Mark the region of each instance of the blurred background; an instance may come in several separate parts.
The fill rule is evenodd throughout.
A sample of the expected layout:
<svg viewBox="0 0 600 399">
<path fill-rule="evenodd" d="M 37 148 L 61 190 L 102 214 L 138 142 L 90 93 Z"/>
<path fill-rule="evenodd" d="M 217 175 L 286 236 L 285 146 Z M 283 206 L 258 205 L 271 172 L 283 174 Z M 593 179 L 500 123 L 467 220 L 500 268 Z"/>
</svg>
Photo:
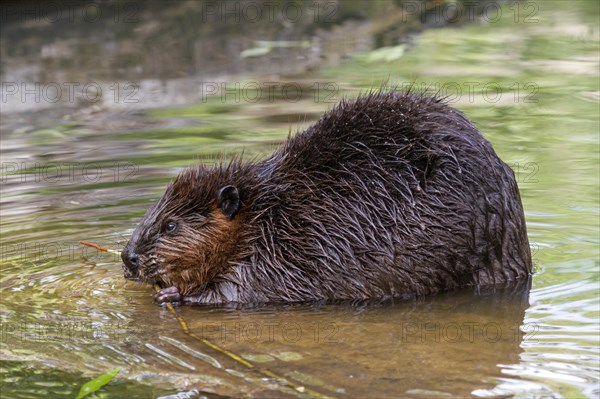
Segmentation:
<svg viewBox="0 0 600 399">
<path fill-rule="evenodd" d="M 599 397 L 599 130 L 599 6 L 597 1 L 328 0 L 216 1 L 36 1 L 0 2 L 0 218 L 2 240 L 0 261 L 0 393 L 2 398 L 75 397 L 82 384 L 118 366 L 122 371 L 96 395 L 109 398 L 337 397 L 408 398 L 468 397 L 567 398 Z M 192 331 L 264 369 L 278 372 L 288 383 L 267 378 L 184 333 L 172 313 L 151 303 L 152 287 L 124 282 L 119 256 L 79 245 L 80 239 L 120 251 L 145 210 L 160 196 L 166 184 L 185 166 L 228 158 L 243 151 L 246 157 L 264 157 L 288 136 L 312 123 L 341 99 L 393 86 L 440 94 L 474 121 L 515 173 L 521 190 L 535 265 L 532 287 L 493 293 L 464 292 L 384 305 L 365 304 L 270 306 L 257 309 L 179 308 Z"/>
</svg>

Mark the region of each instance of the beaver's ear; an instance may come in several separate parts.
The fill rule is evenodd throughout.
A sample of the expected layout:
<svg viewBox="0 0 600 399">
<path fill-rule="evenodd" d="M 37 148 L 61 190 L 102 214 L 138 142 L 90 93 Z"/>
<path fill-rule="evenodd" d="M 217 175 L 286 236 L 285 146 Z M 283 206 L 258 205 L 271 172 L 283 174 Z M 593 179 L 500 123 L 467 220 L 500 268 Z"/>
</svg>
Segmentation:
<svg viewBox="0 0 600 399">
<path fill-rule="evenodd" d="M 228 219 L 231 220 L 239 208 L 240 203 L 238 190 L 235 186 L 227 185 L 220 189 L 217 196 L 217 205 L 223 212 Z"/>
</svg>

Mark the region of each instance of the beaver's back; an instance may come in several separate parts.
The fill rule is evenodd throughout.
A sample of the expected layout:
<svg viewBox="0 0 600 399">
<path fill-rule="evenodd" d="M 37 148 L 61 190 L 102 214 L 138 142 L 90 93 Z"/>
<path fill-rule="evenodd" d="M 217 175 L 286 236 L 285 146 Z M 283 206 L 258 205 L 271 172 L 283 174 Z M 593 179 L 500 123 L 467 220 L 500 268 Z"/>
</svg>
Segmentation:
<svg viewBox="0 0 600 399">
<path fill-rule="evenodd" d="M 289 140 L 269 158 L 256 166 L 261 182 L 252 206 L 256 215 L 251 239 L 252 255 L 237 271 L 237 279 L 250 283 L 251 289 L 239 294 L 244 301 L 366 298 L 422 294 L 470 285 L 500 283 L 525 277 L 531 272 L 531 261 L 522 208 L 513 172 L 496 155 L 490 144 L 464 116 L 438 99 L 426 96 L 391 92 L 372 94 L 342 103 L 326 114 L 314 125 Z"/>
</svg>

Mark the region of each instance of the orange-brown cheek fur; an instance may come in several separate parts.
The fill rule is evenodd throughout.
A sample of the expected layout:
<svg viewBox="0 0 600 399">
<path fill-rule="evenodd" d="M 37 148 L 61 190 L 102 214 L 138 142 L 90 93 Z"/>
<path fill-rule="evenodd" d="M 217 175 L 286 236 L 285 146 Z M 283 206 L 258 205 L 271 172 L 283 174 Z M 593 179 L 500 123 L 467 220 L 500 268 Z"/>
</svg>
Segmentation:
<svg viewBox="0 0 600 399">
<path fill-rule="evenodd" d="M 177 236 L 165 242 L 163 246 L 161 263 L 166 266 L 162 279 L 167 286 L 176 286 L 182 295 L 189 295 L 198 294 L 204 290 L 219 273 L 223 273 L 229 267 L 229 262 L 236 252 L 236 247 L 239 242 L 238 228 L 240 224 L 237 217 L 230 221 L 224 216 L 220 209 L 214 208 L 207 222 L 198 230 L 187 229 L 180 232 Z"/>
</svg>

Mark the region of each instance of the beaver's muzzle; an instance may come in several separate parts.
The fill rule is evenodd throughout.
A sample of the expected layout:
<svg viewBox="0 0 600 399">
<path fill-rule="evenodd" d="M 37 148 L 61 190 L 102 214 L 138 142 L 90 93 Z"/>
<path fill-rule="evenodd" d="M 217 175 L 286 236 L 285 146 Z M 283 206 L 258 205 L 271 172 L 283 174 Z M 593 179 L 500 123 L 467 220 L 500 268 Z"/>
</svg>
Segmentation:
<svg viewBox="0 0 600 399">
<path fill-rule="evenodd" d="M 125 278 L 130 279 L 137 279 L 136 275 L 139 267 L 139 257 L 137 253 L 133 249 L 130 240 L 121 253 L 121 257 L 124 264 L 123 268 L 124 270 L 124 274 Z"/>
</svg>

